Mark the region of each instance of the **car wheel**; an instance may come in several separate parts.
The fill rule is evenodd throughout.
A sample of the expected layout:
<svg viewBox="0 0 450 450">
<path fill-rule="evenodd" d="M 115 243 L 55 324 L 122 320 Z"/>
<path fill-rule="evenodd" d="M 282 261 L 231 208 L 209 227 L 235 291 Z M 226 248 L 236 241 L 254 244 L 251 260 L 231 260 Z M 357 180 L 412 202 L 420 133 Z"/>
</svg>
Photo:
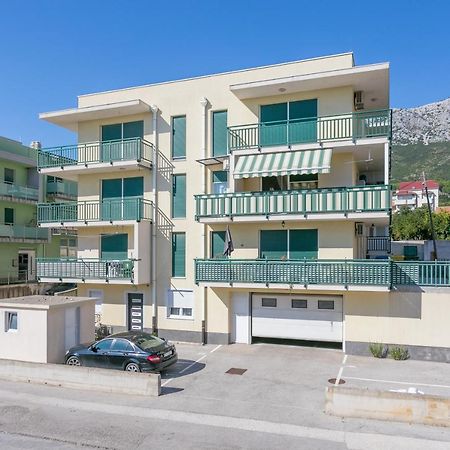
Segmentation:
<svg viewBox="0 0 450 450">
<path fill-rule="evenodd" d="M 68 358 L 66 362 L 66 365 L 75 366 L 81 366 L 81 362 L 79 358 L 75 356 L 72 356 Z"/>
<path fill-rule="evenodd" d="M 125 371 L 130 372 L 140 372 L 140 368 L 138 364 L 134 363 L 130 363 L 126 365 L 125 370 Z"/>
</svg>

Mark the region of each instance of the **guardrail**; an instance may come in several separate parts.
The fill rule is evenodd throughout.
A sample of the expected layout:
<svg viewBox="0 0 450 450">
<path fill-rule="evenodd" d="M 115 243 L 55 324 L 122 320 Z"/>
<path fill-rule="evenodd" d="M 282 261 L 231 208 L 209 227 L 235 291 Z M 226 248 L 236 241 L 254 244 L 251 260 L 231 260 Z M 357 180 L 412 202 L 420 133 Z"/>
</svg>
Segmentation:
<svg viewBox="0 0 450 450">
<path fill-rule="evenodd" d="M 373 251 L 390 252 L 390 237 L 386 236 L 368 236 L 367 239 L 367 250 L 369 251 Z"/>
<path fill-rule="evenodd" d="M 30 278 L 29 275 L 28 270 L 14 270 L 16 271 L 0 272 L 0 285 L 6 285 L 26 283 L 33 282 L 37 280 L 34 276 Z"/>
<path fill-rule="evenodd" d="M 31 227 L 22 225 L 18 225 L 0 224 L 0 238 L 19 239 L 26 239 L 40 241 L 49 241 L 49 230 L 36 227 Z"/>
<path fill-rule="evenodd" d="M 274 146 L 289 145 L 317 142 L 378 137 L 391 137 L 392 110 L 384 110 L 345 113 L 338 115 L 315 117 L 299 119 L 232 126 L 228 127 L 228 147 L 230 151 Z"/>
<path fill-rule="evenodd" d="M 196 283 L 213 282 L 220 282 L 229 284 L 238 283 L 282 284 L 319 285 L 359 285 L 382 286 L 388 287 L 406 285 L 450 287 L 450 262 L 445 261 L 415 262 L 395 262 L 391 260 L 286 260 L 282 261 L 259 259 L 250 260 L 236 259 L 196 259 L 195 264 L 195 275 Z"/>
<path fill-rule="evenodd" d="M 142 161 L 151 162 L 154 148 L 153 144 L 141 138 L 131 138 L 122 140 L 100 141 L 48 148 L 42 150 L 38 152 L 38 169 L 83 165 L 98 163 L 109 163 L 123 161 Z"/>
<path fill-rule="evenodd" d="M 254 192 L 243 192 L 203 195 L 196 195 L 196 219 L 256 215 L 266 216 L 280 214 L 306 214 L 329 213 L 367 212 L 388 211 L 391 206 L 391 193 L 390 186 L 384 185 L 375 185 L 373 186 L 363 186 L 301 190 Z"/>
<path fill-rule="evenodd" d="M 49 278 L 54 279 L 56 278 L 61 280 L 68 279 L 85 280 L 90 279 L 113 280 L 133 280 L 134 264 L 134 260 L 108 260 L 89 258 L 78 259 L 64 258 L 36 258 L 36 273 L 39 280 Z"/>
<path fill-rule="evenodd" d="M 85 201 L 79 202 L 49 203 L 37 204 L 38 224 L 51 223 L 78 222 L 110 221 L 133 220 L 137 221 L 146 220 L 153 220 L 154 214 L 154 209 L 153 202 L 139 197 L 129 197 L 131 198 L 109 199 L 105 199 L 101 201 Z"/>
<path fill-rule="evenodd" d="M 0 183 L 0 196 L 20 199 L 32 201 L 38 201 L 39 196 L 39 192 L 37 188 L 22 186 L 16 184 L 4 183 Z"/>
<path fill-rule="evenodd" d="M 77 197 L 77 183 L 68 181 L 62 181 L 64 182 L 56 181 L 47 181 L 47 195 L 59 196 L 68 197 Z"/>
</svg>

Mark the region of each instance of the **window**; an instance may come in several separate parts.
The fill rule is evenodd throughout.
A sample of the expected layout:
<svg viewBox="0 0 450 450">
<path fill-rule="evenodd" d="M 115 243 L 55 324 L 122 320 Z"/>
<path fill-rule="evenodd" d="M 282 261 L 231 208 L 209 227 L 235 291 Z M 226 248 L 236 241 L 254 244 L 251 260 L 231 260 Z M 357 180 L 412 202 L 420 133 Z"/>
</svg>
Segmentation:
<svg viewBox="0 0 450 450">
<path fill-rule="evenodd" d="M 144 184 L 143 177 L 128 177 L 130 178 L 106 179 L 101 180 L 101 195 L 102 199 L 101 210 L 101 216 L 102 220 L 138 220 L 140 217 L 140 204 L 137 199 L 143 197 Z"/>
<path fill-rule="evenodd" d="M 185 233 L 172 233 L 172 277 L 186 277 L 185 262 L 185 255 L 186 251 L 185 238 Z"/>
<path fill-rule="evenodd" d="M 144 130 L 144 125 L 143 121 L 137 121 L 133 122 L 121 123 L 116 124 L 104 125 L 101 128 L 102 141 L 105 142 L 106 141 L 127 139 L 134 138 L 143 138 Z"/>
<path fill-rule="evenodd" d="M 193 315 L 193 308 L 194 302 L 193 291 L 183 290 L 169 290 L 168 295 L 168 315 L 170 318 L 174 318 L 191 319 Z"/>
<path fill-rule="evenodd" d="M 77 256 L 77 238 L 75 237 L 62 237 L 60 240 L 60 256 L 63 257 L 68 257 L 73 258 Z"/>
<path fill-rule="evenodd" d="M 14 183 L 15 176 L 15 172 L 14 169 L 6 168 L 4 168 L 4 182 L 7 183 L 11 184 Z"/>
<path fill-rule="evenodd" d="M 291 307 L 294 308 L 307 308 L 307 300 L 299 299 L 292 299 L 291 302 Z"/>
<path fill-rule="evenodd" d="M 134 350 L 131 344 L 127 341 L 123 339 L 115 339 L 111 348 L 111 351 L 124 352 L 133 352 Z"/>
<path fill-rule="evenodd" d="M 277 299 L 275 298 L 262 298 L 262 302 L 261 303 L 262 307 L 277 307 Z"/>
<path fill-rule="evenodd" d="M 177 117 L 172 117 L 172 159 L 182 159 L 186 158 L 186 116 L 181 116 Z"/>
<path fill-rule="evenodd" d="M 111 339 L 106 339 L 101 341 L 97 344 L 94 346 L 100 351 L 107 351 L 111 349 L 111 347 L 113 340 Z"/>
<path fill-rule="evenodd" d="M 211 232 L 211 258 L 224 258 L 225 238 L 226 232 L 224 231 L 213 231 L 215 232 Z"/>
<path fill-rule="evenodd" d="M 291 175 L 289 177 L 289 189 L 314 189 L 318 188 L 318 174 L 317 174 Z"/>
<path fill-rule="evenodd" d="M 213 171 L 212 174 L 212 193 L 217 194 L 223 193 L 227 191 L 228 187 L 228 172 L 226 171 Z"/>
<path fill-rule="evenodd" d="M 9 311 L 5 312 L 5 332 L 12 331 L 17 331 L 18 327 L 18 316 L 17 312 L 7 312 Z"/>
<path fill-rule="evenodd" d="M 323 309 L 330 310 L 334 310 L 334 301 L 330 300 L 319 300 L 318 303 L 318 307 L 319 311 L 320 309 L 325 310 Z"/>
<path fill-rule="evenodd" d="M 124 233 L 119 234 L 101 235 L 101 259 L 108 260 L 126 260 L 128 257 L 128 234 Z"/>
<path fill-rule="evenodd" d="M 14 223 L 14 209 L 12 208 L 5 208 L 4 211 L 4 223 L 8 225 L 13 225 Z"/>
<path fill-rule="evenodd" d="M 212 156 L 222 156 L 228 154 L 227 141 L 227 111 L 219 111 L 213 112 L 212 119 Z"/>
<path fill-rule="evenodd" d="M 302 230 L 261 230 L 260 235 L 260 258 L 276 260 L 291 259 L 316 259 L 318 255 L 318 233 L 317 229 L 306 229 Z"/>
<path fill-rule="evenodd" d="M 186 218 L 186 174 L 177 174 L 172 176 L 172 218 Z"/>
</svg>

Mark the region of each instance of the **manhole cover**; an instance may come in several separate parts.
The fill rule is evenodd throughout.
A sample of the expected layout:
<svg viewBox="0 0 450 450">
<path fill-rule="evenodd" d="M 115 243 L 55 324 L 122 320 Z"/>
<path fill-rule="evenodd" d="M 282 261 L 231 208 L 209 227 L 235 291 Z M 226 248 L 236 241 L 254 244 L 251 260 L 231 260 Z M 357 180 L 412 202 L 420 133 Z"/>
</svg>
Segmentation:
<svg viewBox="0 0 450 450">
<path fill-rule="evenodd" d="M 328 382 L 334 385 L 336 384 L 336 378 L 332 378 L 328 380 Z M 345 380 L 341 379 L 340 378 L 338 384 L 345 384 Z"/>
<path fill-rule="evenodd" d="M 234 368 L 230 368 L 230 369 L 226 371 L 226 373 L 236 375 L 240 375 L 244 374 L 247 370 L 248 369 Z"/>
</svg>

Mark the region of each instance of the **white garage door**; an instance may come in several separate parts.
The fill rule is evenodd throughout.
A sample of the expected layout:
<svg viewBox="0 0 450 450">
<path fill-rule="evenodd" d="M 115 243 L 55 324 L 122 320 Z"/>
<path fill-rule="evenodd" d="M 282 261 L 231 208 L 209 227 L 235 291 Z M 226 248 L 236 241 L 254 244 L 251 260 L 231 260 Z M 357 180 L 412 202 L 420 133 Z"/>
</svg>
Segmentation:
<svg viewBox="0 0 450 450">
<path fill-rule="evenodd" d="M 252 336 L 257 337 L 339 342 L 343 341 L 342 328 L 343 316 L 342 297 L 336 296 L 280 295 L 265 295 L 253 294 L 252 303 Z"/>
</svg>

